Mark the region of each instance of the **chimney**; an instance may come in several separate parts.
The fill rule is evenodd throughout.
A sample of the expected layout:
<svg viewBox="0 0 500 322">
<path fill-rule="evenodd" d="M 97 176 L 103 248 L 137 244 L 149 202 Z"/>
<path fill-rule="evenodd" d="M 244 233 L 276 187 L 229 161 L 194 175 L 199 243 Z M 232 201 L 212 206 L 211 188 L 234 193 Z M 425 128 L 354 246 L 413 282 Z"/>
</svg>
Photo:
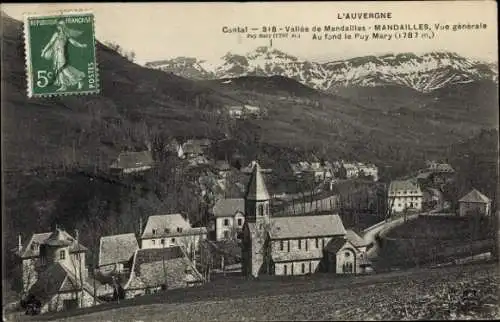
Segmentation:
<svg viewBox="0 0 500 322">
<path fill-rule="evenodd" d="M 74 231 L 75 235 L 75 239 L 78 244 L 79 241 L 79 233 L 78 229 L 75 229 Z"/>
<path fill-rule="evenodd" d="M 143 224 L 142 220 L 142 216 L 140 216 L 139 221 L 139 230 L 138 232 L 140 237 L 142 234 L 142 228 Z"/>
<path fill-rule="evenodd" d="M 18 250 L 20 254 L 22 250 L 22 237 L 21 233 L 19 233 L 18 238 Z"/>
</svg>

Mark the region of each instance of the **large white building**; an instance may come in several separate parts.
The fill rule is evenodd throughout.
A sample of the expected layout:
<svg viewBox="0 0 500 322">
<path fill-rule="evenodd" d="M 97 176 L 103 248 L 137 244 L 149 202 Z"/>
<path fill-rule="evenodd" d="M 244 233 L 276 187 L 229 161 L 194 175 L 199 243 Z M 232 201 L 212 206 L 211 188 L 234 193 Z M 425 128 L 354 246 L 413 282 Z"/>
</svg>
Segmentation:
<svg viewBox="0 0 500 322">
<path fill-rule="evenodd" d="M 206 227 L 199 227 L 193 228 L 187 219 L 180 214 L 168 214 L 164 215 L 154 215 L 149 217 L 140 238 L 140 249 L 161 248 L 179 246 L 183 247 L 187 253 L 191 255 L 193 251 L 199 251 L 199 242 L 207 237 L 207 231 Z"/>
<path fill-rule="evenodd" d="M 365 267 L 367 262 L 362 259 L 365 251 L 363 243 L 349 240 L 352 235 L 347 235 L 341 219 L 337 214 L 330 212 L 312 215 L 299 215 L 271 217 L 269 205 L 270 198 L 260 170 L 260 166 L 255 162 L 245 198 L 245 222 L 243 230 L 242 257 L 242 268 L 244 275 L 256 277 L 262 274 L 279 275 L 301 275 L 324 271 L 335 272 L 341 274 L 362 272 L 356 266 Z M 337 256 L 341 251 L 344 255 L 350 252 L 351 256 Z"/>
<path fill-rule="evenodd" d="M 388 191 L 388 205 L 391 211 L 391 213 L 395 214 L 403 212 L 409 210 L 414 210 L 418 211 L 422 210 L 423 193 L 421 189 L 416 180 L 396 180 L 391 182 Z"/>
</svg>

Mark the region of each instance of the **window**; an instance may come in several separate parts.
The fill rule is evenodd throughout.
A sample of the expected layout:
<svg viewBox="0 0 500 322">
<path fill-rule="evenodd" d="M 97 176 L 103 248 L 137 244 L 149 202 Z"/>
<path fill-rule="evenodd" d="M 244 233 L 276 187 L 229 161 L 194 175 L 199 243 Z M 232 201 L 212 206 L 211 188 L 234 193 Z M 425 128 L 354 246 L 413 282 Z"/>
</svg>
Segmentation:
<svg viewBox="0 0 500 322">
<path fill-rule="evenodd" d="M 312 262 L 309 262 L 309 272 L 312 273 Z"/>
<path fill-rule="evenodd" d="M 171 243 L 175 244 L 175 238 L 172 238 L 171 241 Z"/>
<path fill-rule="evenodd" d="M 319 240 L 317 237 L 315 240 L 316 248 L 319 248 Z"/>
<path fill-rule="evenodd" d="M 242 224 L 242 219 L 240 218 L 236 221 L 238 222 L 238 226 L 241 226 Z"/>
<path fill-rule="evenodd" d="M 263 205 L 259 205 L 259 216 L 263 216 L 264 214 L 264 207 Z"/>
<path fill-rule="evenodd" d="M 305 250 L 308 251 L 308 240 L 305 240 Z"/>
<path fill-rule="evenodd" d="M 167 228 L 165 228 L 164 231 L 164 233 L 168 233 L 167 234 L 171 231 Z"/>
<path fill-rule="evenodd" d="M 305 265 L 303 262 L 301 265 L 301 271 L 304 275 L 305 271 Z"/>
<path fill-rule="evenodd" d="M 224 226 L 229 226 L 229 219 L 224 219 Z"/>
<path fill-rule="evenodd" d="M 152 234 L 155 235 L 156 235 L 157 231 L 157 229 L 152 229 Z"/>
<path fill-rule="evenodd" d="M 288 239 L 287 244 L 287 251 L 290 252 L 290 242 Z"/>
<path fill-rule="evenodd" d="M 351 253 L 350 255 L 350 252 L 345 252 L 344 256 L 345 254 L 345 257 L 350 257 Z"/>
<path fill-rule="evenodd" d="M 298 249 L 301 249 L 302 245 L 302 240 L 299 239 L 298 242 Z"/>
<path fill-rule="evenodd" d="M 179 233 L 182 232 L 183 229 L 180 227 L 178 227 L 177 229 L 177 233 L 178 231 Z"/>
<path fill-rule="evenodd" d="M 152 242 L 153 246 L 154 245 L 156 244 L 156 240 L 153 239 Z"/>
<path fill-rule="evenodd" d="M 287 266 L 288 265 L 284 264 L 284 275 L 287 275 Z"/>
<path fill-rule="evenodd" d="M 61 250 L 59 253 L 59 258 L 60 260 L 64 260 L 65 258 L 65 250 Z"/>
<path fill-rule="evenodd" d="M 165 243 L 165 239 L 161 239 L 161 244 L 164 245 Z"/>
<path fill-rule="evenodd" d="M 281 239 L 280 244 L 280 250 L 283 251 L 284 247 L 284 243 Z"/>
</svg>

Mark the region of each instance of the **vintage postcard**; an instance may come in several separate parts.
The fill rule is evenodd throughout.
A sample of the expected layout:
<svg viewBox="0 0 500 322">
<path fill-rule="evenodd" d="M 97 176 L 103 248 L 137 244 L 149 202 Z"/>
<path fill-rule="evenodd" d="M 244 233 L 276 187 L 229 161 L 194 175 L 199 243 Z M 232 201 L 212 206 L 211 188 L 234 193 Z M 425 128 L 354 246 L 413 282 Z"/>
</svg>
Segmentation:
<svg viewBox="0 0 500 322">
<path fill-rule="evenodd" d="M 63 94 L 99 93 L 99 88 L 95 48 L 94 31 L 94 15 L 90 12 L 82 12 L 76 11 L 50 15 L 29 14 L 25 16 L 24 23 L 25 32 L 26 62 L 28 89 L 28 96 L 45 96 Z"/>
<path fill-rule="evenodd" d="M 432 320 L 499 319 L 498 194 L 499 131 L 497 5 L 494 1 L 423 1 L 307 2 L 88 3 L 2 4 L 2 92 L 3 303 L 5 321 L 136 321 Z"/>
</svg>

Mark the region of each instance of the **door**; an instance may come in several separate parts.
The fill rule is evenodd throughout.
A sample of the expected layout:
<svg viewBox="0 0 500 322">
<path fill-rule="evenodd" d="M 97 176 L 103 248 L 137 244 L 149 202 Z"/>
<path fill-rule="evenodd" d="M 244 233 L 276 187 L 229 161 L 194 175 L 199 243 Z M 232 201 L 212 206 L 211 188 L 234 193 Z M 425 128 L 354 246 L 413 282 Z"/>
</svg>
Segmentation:
<svg viewBox="0 0 500 322">
<path fill-rule="evenodd" d="M 68 300 L 64 300 L 63 305 L 65 310 L 69 310 L 73 309 L 78 308 L 78 304 L 77 299 L 70 299 Z"/>
</svg>

